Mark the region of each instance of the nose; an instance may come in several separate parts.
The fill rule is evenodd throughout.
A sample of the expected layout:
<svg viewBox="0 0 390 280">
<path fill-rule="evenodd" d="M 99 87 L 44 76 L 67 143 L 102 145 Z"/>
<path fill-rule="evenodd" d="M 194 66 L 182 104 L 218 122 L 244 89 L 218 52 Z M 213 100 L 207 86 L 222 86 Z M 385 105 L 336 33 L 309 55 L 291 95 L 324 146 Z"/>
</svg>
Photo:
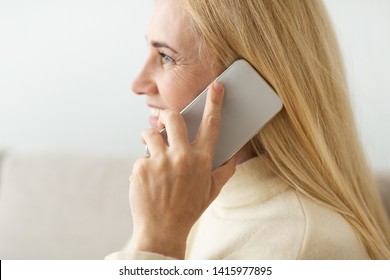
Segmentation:
<svg viewBox="0 0 390 280">
<path fill-rule="evenodd" d="M 158 92 L 158 88 L 156 82 L 154 78 L 153 71 L 152 67 L 147 63 L 145 63 L 145 64 L 135 79 L 132 83 L 131 87 L 132 91 L 136 94 L 157 94 Z"/>
</svg>

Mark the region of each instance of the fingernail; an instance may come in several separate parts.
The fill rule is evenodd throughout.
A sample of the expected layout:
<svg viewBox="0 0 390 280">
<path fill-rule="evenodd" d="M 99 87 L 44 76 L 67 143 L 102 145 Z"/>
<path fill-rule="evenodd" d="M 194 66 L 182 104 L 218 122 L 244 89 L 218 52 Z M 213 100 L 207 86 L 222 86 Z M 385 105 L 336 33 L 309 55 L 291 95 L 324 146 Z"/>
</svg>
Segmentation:
<svg viewBox="0 0 390 280">
<path fill-rule="evenodd" d="M 215 81 L 213 85 L 214 90 L 218 93 L 222 92 L 223 88 L 223 86 L 221 82 L 217 81 Z"/>
</svg>

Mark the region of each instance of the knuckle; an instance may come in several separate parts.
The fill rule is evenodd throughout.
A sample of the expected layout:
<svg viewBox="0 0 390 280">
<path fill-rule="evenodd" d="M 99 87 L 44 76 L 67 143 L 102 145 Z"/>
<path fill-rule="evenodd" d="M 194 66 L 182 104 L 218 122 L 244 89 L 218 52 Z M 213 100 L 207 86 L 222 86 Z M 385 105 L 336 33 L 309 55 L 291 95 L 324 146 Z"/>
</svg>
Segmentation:
<svg viewBox="0 0 390 280">
<path fill-rule="evenodd" d="M 147 163 L 145 159 L 139 159 L 134 163 L 132 171 L 132 175 L 130 176 L 129 180 L 131 179 L 133 175 L 137 174 L 141 175 L 146 173 L 147 169 Z"/>
<path fill-rule="evenodd" d="M 147 130 L 143 131 L 143 138 L 150 138 L 158 134 L 158 131 L 154 128 L 148 128 L 150 129 L 145 129 Z"/>
<path fill-rule="evenodd" d="M 210 154 L 211 153 L 202 152 L 201 154 L 200 152 L 199 159 L 199 164 L 204 165 L 202 166 L 207 166 L 211 165 L 212 159 L 212 158 Z"/>
<path fill-rule="evenodd" d="M 181 117 L 180 112 L 173 110 L 164 110 L 162 115 L 163 119 L 165 119 L 166 122 L 170 122 L 175 121 L 179 118 Z"/>
<path fill-rule="evenodd" d="M 216 129 L 220 128 L 221 124 L 221 118 L 213 115 L 211 115 L 206 118 L 206 123 L 207 127 L 211 128 L 212 129 Z"/>
<path fill-rule="evenodd" d="M 168 116 L 167 114 L 167 119 L 169 122 L 173 122 L 178 120 L 180 117 L 180 113 L 176 111 L 169 111 Z"/>
<path fill-rule="evenodd" d="M 181 167 L 185 167 L 189 166 L 190 162 L 190 158 L 188 154 L 189 153 L 187 153 L 183 151 L 176 151 L 176 152 L 173 158 L 173 163 L 176 167 L 181 168 Z"/>
</svg>

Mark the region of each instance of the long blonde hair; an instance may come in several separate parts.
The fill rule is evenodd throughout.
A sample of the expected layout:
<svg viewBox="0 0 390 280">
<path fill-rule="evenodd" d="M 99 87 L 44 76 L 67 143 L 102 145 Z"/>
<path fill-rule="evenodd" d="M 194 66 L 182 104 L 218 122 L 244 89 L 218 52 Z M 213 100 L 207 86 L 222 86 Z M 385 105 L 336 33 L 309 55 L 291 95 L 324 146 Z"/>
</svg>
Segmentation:
<svg viewBox="0 0 390 280">
<path fill-rule="evenodd" d="M 349 101 L 347 84 L 336 38 L 325 8 L 320 0 L 301 0 L 297 1 L 269 0 L 181 0 L 182 5 L 187 12 L 202 52 L 207 51 L 214 59 L 214 69 L 223 69 L 240 57 L 249 61 L 275 89 L 283 102 L 284 108 L 252 141 L 258 153 L 264 150 L 268 165 L 285 181 L 294 188 L 342 215 L 355 229 L 372 259 L 390 259 L 390 226 L 371 173 L 368 167 L 359 142 Z"/>
</svg>

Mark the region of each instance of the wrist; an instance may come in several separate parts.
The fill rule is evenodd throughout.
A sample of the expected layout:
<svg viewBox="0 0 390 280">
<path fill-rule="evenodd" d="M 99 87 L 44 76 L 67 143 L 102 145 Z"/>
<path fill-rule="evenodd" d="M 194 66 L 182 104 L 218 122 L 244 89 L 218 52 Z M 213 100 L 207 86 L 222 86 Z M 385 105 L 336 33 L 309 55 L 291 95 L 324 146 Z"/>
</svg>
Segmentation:
<svg viewBox="0 0 390 280">
<path fill-rule="evenodd" d="M 134 230 L 131 242 L 131 249 L 134 251 L 139 251 L 152 252 L 179 259 L 184 259 L 185 255 L 186 247 L 186 243 L 188 234 L 182 233 L 170 233 L 159 230 L 139 230 L 141 231 Z"/>
</svg>

